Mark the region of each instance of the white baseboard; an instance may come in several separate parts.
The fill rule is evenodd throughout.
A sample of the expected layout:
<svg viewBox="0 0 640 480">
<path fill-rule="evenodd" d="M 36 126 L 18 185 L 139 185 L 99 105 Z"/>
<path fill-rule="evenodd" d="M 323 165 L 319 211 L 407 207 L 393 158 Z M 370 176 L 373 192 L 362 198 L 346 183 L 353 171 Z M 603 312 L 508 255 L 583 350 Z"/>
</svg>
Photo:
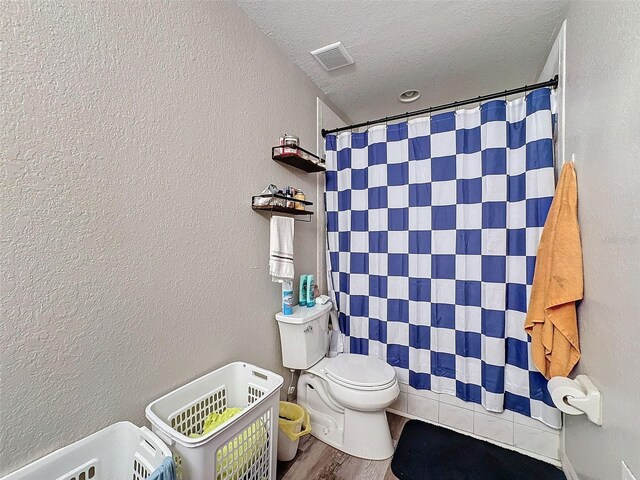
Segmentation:
<svg viewBox="0 0 640 480">
<path fill-rule="evenodd" d="M 572 466 L 565 452 L 561 452 L 561 457 L 562 469 L 567 479 L 568 480 L 580 480 L 578 476 Z"/>
</svg>

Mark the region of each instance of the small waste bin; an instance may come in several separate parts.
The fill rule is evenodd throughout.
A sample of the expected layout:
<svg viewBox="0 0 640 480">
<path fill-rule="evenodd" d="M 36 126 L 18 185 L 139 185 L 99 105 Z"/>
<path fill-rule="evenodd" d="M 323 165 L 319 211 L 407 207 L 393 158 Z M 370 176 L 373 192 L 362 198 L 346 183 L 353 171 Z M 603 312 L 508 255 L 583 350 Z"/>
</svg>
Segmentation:
<svg viewBox="0 0 640 480">
<path fill-rule="evenodd" d="M 299 405 L 288 402 L 280 401 L 279 406 L 279 429 L 277 459 L 280 461 L 289 461 L 293 459 L 297 452 L 300 437 L 311 432 L 311 428 L 309 416 L 307 411 Z"/>
</svg>

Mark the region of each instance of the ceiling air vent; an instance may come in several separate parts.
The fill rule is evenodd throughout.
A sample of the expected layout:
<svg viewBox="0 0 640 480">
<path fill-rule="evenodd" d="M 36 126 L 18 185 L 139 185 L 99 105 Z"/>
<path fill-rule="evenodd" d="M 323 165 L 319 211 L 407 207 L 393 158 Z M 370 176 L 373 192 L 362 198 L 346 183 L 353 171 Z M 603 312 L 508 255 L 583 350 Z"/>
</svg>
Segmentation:
<svg viewBox="0 0 640 480">
<path fill-rule="evenodd" d="M 347 50 L 341 42 L 338 42 L 313 51 L 311 53 L 322 66 L 328 71 L 334 70 L 355 63 L 353 59 L 350 55 Z"/>
</svg>

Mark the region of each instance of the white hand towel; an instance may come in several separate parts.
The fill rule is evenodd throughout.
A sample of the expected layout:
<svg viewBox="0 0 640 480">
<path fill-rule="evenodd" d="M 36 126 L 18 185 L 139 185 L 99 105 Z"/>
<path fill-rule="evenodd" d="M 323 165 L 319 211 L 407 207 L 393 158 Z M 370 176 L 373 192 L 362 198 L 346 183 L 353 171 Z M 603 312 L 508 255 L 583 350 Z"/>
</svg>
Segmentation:
<svg viewBox="0 0 640 480">
<path fill-rule="evenodd" d="M 294 222 L 293 218 L 280 216 L 272 216 L 270 223 L 270 249 L 269 270 L 272 277 L 272 281 L 281 283 L 286 280 L 293 280 L 295 275 L 293 258 L 294 254 L 293 244 L 294 236 Z"/>
</svg>

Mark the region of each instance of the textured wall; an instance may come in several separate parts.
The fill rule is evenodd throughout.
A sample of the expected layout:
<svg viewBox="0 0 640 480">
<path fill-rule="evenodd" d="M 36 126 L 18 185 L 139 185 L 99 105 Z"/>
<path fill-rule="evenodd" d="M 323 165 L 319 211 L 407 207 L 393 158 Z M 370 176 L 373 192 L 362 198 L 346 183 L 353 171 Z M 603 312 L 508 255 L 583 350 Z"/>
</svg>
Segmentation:
<svg viewBox="0 0 640 480">
<path fill-rule="evenodd" d="M 603 427 L 596 426 L 583 417 L 568 417 L 566 429 L 566 454 L 582 480 L 620 480 L 620 463 L 623 459 L 640 479 L 640 417 L 638 410 L 640 395 L 640 330 L 638 326 L 640 311 L 640 183 L 638 173 L 640 154 L 640 99 L 637 94 L 640 75 L 640 3 L 631 1 L 611 2 L 575 2 L 570 4 L 567 22 L 566 151 L 568 156 L 575 152 L 579 189 L 579 208 L 584 254 L 585 298 L 579 310 L 582 356 L 578 372 L 588 374 L 603 393 Z"/>
<path fill-rule="evenodd" d="M 166 392 L 229 361 L 242 359 L 282 373 L 279 340 L 273 314 L 278 310 L 280 287 L 268 278 L 268 219 L 250 209 L 250 196 L 269 183 L 298 185 L 313 199 L 316 195 L 316 178 L 271 162 L 269 148 L 284 130 L 300 134 L 303 144 L 313 149 L 316 142 L 316 88 L 234 4 L 219 2 L 1 2 L 2 151 L 2 251 L 2 334 L 0 475 L 122 418 L 143 425 L 145 405 Z M 314 223 L 296 223 L 297 273 L 315 270 L 316 240 Z"/>
</svg>

